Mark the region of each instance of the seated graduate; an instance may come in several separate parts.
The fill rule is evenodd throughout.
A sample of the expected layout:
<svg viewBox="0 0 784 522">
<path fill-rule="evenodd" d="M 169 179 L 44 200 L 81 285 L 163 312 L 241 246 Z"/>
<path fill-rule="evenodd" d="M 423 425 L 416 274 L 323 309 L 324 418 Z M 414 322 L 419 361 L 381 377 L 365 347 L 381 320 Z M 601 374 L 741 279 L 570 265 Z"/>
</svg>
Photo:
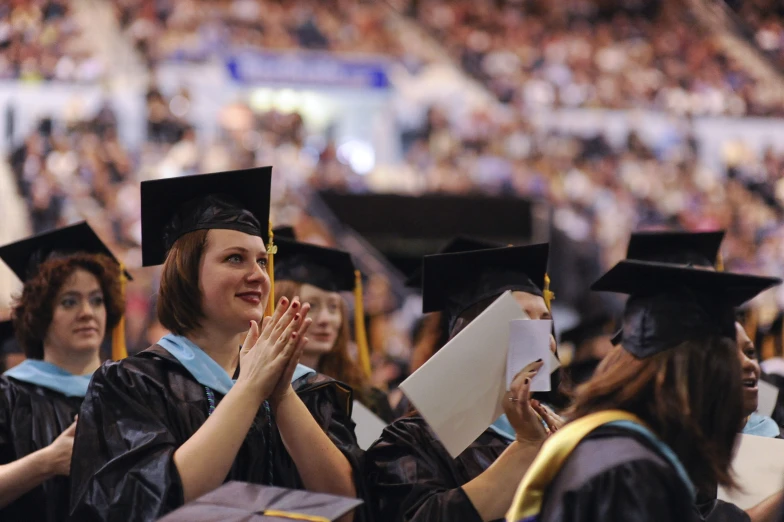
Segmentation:
<svg viewBox="0 0 784 522">
<path fill-rule="evenodd" d="M 384 392 L 370 385 L 370 361 L 364 325 L 360 276 L 356 270 L 350 254 L 339 250 L 303 243 L 278 235 L 275 240 L 277 251 L 274 258 L 275 283 L 274 296 L 292 299 L 297 295 L 311 306 L 309 315 L 313 321 L 309 333 L 309 341 L 303 351 L 301 363 L 351 386 L 357 399 L 387 423 L 394 420 L 394 415 Z M 348 316 L 348 305 L 339 292 L 354 291 L 357 311 L 355 315 L 357 361 L 352 358 L 349 351 L 350 335 Z"/>
<path fill-rule="evenodd" d="M 417 414 L 399 419 L 386 428 L 379 439 L 366 453 L 366 478 L 377 521 L 457 522 L 490 521 L 502 518 L 512 499 L 515 487 L 550 431 L 560 427 L 560 419 L 530 397 L 530 379 L 544 364 L 539 362 L 527 366 L 515 379 L 508 397 L 520 400 L 503 402 L 505 414 L 454 460 L 423 418 Z M 470 252 L 429 256 L 425 258 L 423 277 L 423 312 L 442 310 L 447 315 L 452 338 L 474 320 L 501 294 L 509 290 L 531 319 L 552 319 L 544 297 L 548 244 L 523 247 L 513 247 Z M 555 341 L 551 337 L 551 348 L 555 351 Z"/>
<path fill-rule="evenodd" d="M 143 182 L 141 188 L 142 212 L 143 264 L 149 266 L 163 263 L 157 310 L 161 324 L 171 332 L 150 348 L 120 362 L 103 366 L 96 372 L 79 415 L 72 468 L 71 519 L 77 521 L 107 520 L 150 521 L 232 480 L 349 496 L 357 495 L 352 474 L 360 455 L 349 414 L 352 393 L 341 384 L 297 363 L 307 340 L 309 304 L 282 298 L 272 316 L 264 316 L 270 290 L 265 242 L 268 226 L 271 167 Z"/>
<path fill-rule="evenodd" d="M 75 419 L 93 373 L 101 364 L 100 349 L 106 333 L 119 325 L 124 312 L 122 292 L 122 271 L 117 261 L 85 222 L 0 247 L 0 256 L 24 283 L 13 310 L 13 320 L 16 337 L 28 358 L 6 372 L 0 379 L 0 521 L 62 521 L 68 516 L 71 455 L 75 429 Z M 124 344 L 118 343 L 119 352 L 124 352 Z"/>
<path fill-rule="evenodd" d="M 577 390 L 574 404 L 565 415 L 571 422 L 549 439 L 523 480 L 507 517 L 507 521 L 622 521 L 703 520 L 696 504 L 696 490 L 707 491 L 719 484 L 734 487 L 730 468 L 736 436 L 743 423 L 743 387 L 736 341 L 734 308 L 781 281 L 777 279 L 726 273 L 662 263 L 624 260 L 593 285 L 594 290 L 629 294 L 623 317 L 623 341 L 603 361 L 593 378 Z"/>
</svg>

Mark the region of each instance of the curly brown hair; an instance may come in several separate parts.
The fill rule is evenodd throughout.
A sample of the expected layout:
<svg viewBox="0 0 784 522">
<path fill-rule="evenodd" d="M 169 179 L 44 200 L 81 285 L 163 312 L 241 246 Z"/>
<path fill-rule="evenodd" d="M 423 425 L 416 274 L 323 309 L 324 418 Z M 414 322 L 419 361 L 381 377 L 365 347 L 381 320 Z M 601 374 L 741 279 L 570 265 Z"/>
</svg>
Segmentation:
<svg viewBox="0 0 784 522">
<path fill-rule="evenodd" d="M 101 254 L 76 253 L 71 255 L 48 260 L 40 265 L 36 274 L 25 282 L 21 293 L 15 301 L 13 319 L 17 340 L 23 348 L 27 357 L 31 359 L 43 359 L 44 355 L 43 341 L 53 318 L 55 298 L 68 278 L 79 268 L 92 274 L 97 278 L 103 293 L 107 317 L 106 326 L 108 332 L 116 326 L 125 312 L 125 308 L 120 279 L 121 272 L 118 264 L 108 256 Z"/>
</svg>

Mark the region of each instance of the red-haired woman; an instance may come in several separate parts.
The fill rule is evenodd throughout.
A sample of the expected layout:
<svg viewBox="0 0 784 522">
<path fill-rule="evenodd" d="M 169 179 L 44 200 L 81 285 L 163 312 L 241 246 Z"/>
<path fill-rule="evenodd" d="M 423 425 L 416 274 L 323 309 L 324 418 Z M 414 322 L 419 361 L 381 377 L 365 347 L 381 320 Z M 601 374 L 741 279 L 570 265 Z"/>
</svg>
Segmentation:
<svg viewBox="0 0 784 522">
<path fill-rule="evenodd" d="M 100 348 L 106 333 L 117 325 L 124 312 L 119 264 L 87 225 L 80 224 L 1 247 L 0 256 L 24 282 L 22 293 L 16 300 L 14 311 L 15 334 L 28 359 L 4 374 L 0 381 L 0 520 L 31 520 L 51 522 L 65 520 L 68 512 L 71 456 L 74 438 L 75 420 L 92 375 L 101 363 Z"/>
</svg>

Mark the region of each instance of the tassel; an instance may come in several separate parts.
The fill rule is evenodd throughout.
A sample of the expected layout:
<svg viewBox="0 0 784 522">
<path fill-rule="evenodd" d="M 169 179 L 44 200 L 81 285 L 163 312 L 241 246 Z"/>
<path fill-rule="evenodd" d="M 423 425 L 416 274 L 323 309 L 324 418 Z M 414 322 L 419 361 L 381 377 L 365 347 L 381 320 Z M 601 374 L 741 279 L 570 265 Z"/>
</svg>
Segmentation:
<svg viewBox="0 0 784 522">
<path fill-rule="evenodd" d="M 552 312 L 551 307 L 551 302 L 555 299 L 555 295 L 550 289 L 550 279 L 549 275 L 545 272 L 544 280 L 544 284 L 543 295 L 546 306 L 549 312 Z"/>
<path fill-rule="evenodd" d="M 272 224 L 270 221 L 268 230 L 269 239 L 267 247 L 267 270 L 270 282 L 270 292 L 267 305 L 265 312 L 265 316 L 271 317 L 274 313 L 275 309 L 275 287 L 274 264 L 274 256 L 277 252 L 277 247 L 274 243 L 274 234 L 272 228 Z"/>
<path fill-rule="evenodd" d="M 716 271 L 721 272 L 725 271 L 724 270 L 724 263 L 722 254 L 719 252 L 717 256 L 715 267 Z"/>
<path fill-rule="evenodd" d="M 360 367 L 368 378 L 371 376 L 371 368 L 368 342 L 364 319 L 363 288 L 360 270 L 355 270 L 355 286 L 354 290 L 355 304 L 355 339 L 357 347 L 358 359 Z"/>
<path fill-rule="evenodd" d="M 124 315 L 120 317 L 118 324 L 114 328 L 112 332 L 112 359 L 116 361 L 126 358 L 128 356 L 125 338 L 125 318 Z M 127 278 L 125 274 L 125 266 L 120 262 L 120 281 L 121 297 L 124 302 L 126 292 Z"/>
</svg>

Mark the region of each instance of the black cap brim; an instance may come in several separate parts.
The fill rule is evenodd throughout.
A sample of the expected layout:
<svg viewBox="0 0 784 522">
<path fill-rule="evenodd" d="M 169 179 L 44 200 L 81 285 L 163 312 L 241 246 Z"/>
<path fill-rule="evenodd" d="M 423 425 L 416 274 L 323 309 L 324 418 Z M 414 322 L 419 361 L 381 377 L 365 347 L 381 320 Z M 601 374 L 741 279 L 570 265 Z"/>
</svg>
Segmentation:
<svg viewBox="0 0 784 522">
<path fill-rule="evenodd" d="M 275 241 L 277 252 L 274 259 L 275 263 L 275 281 L 288 280 L 312 285 L 327 291 L 353 291 L 355 284 L 355 266 L 351 257 L 348 252 L 280 238 Z"/>
<path fill-rule="evenodd" d="M 643 231 L 633 233 L 630 239 L 627 251 L 627 259 L 646 261 L 701 264 L 712 267 L 715 263 L 725 234 L 725 231 L 697 232 L 669 231 Z"/>
<path fill-rule="evenodd" d="M 143 266 L 155 266 L 163 263 L 168 252 L 164 232 L 181 206 L 198 198 L 214 195 L 227 195 L 234 199 L 241 207 L 254 215 L 261 225 L 261 236 L 266 243 L 268 232 L 272 166 L 242 170 L 187 176 L 157 180 L 143 181 L 141 185 L 142 229 L 142 256 Z"/>
<path fill-rule="evenodd" d="M 506 271 L 523 274 L 541 290 L 544 285 L 549 249 L 548 243 L 527 246 L 509 247 L 457 253 L 425 256 L 423 260 L 423 313 L 445 310 L 449 296 L 463 291 L 477 281 L 478 275 L 483 272 Z"/>
<path fill-rule="evenodd" d="M 498 243 L 464 236 L 456 236 L 450 240 L 447 244 L 438 251 L 439 254 L 455 253 L 499 248 L 504 246 Z M 412 288 L 421 288 L 422 284 L 422 272 L 423 268 L 420 266 L 406 279 L 405 286 Z"/>
<path fill-rule="evenodd" d="M 651 295 L 671 289 L 689 288 L 724 301 L 728 306 L 737 307 L 764 291 L 781 283 L 779 278 L 714 271 L 662 263 L 631 260 L 623 260 L 605 274 L 591 286 L 591 290 L 632 295 Z"/>
<path fill-rule="evenodd" d="M 93 230 L 88 223 L 83 221 L 76 224 L 40 234 L 0 247 L 0 258 L 4 261 L 20 280 L 24 282 L 35 274 L 39 265 L 49 259 L 52 254 L 65 255 L 73 253 L 102 254 L 109 257 L 119 264 L 119 260 Z M 133 279 L 126 269 L 125 274 L 128 279 Z"/>
</svg>

